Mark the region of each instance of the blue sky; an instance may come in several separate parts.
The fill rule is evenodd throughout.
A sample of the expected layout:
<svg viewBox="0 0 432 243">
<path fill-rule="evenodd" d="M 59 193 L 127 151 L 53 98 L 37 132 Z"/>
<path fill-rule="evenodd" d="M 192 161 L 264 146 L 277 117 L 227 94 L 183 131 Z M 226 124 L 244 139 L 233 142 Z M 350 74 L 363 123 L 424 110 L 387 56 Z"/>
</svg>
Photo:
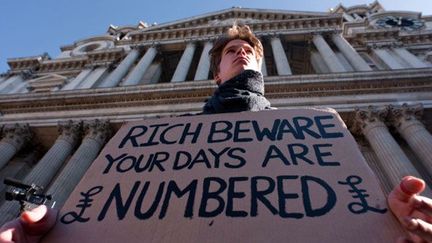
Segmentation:
<svg viewBox="0 0 432 243">
<path fill-rule="evenodd" d="M 76 0 L 72 1 L 60 0 L 40 0 L 36 1 L 26 0 L 5 0 L 1 2 L 0 27 L 0 73 L 6 72 L 9 68 L 6 62 L 7 58 L 21 57 L 38 55 L 46 52 L 53 58 L 60 54 L 60 46 L 66 45 L 87 37 L 104 34 L 111 23 L 118 26 L 129 25 L 137 25 L 139 21 L 150 23 L 162 23 L 218 10 L 239 6 L 247 8 L 255 8 L 315 11 L 324 12 L 340 3 L 347 7 L 360 4 L 370 4 L 372 0 L 366 2 L 359 0 L 310 0 L 306 1 L 282 0 L 185 0 L 170 1 L 166 0 L 104 0 Z M 423 12 L 423 15 L 432 15 L 432 0 L 381 0 L 380 2 L 386 10 L 406 10 Z"/>
</svg>

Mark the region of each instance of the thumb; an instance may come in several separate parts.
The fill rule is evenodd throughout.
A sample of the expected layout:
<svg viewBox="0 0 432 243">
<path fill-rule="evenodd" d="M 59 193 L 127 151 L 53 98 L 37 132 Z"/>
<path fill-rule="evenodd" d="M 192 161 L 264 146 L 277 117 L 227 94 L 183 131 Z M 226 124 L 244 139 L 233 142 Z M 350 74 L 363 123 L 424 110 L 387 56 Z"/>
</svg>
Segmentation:
<svg viewBox="0 0 432 243">
<path fill-rule="evenodd" d="M 390 194 L 390 197 L 396 199 L 400 201 L 407 202 L 416 194 L 418 194 L 422 192 L 425 188 L 425 183 L 423 180 L 416 177 L 410 176 L 405 176 L 401 181 L 399 185 L 394 188 Z"/>
<path fill-rule="evenodd" d="M 40 236 L 48 232 L 55 224 L 57 215 L 57 211 L 48 209 L 45 205 L 42 205 L 29 211 L 24 212 L 21 216 L 20 219 L 23 229 L 27 234 L 36 236 Z"/>
<path fill-rule="evenodd" d="M 413 196 L 414 194 L 418 194 L 422 192 L 425 188 L 425 182 L 421 179 L 411 176 L 407 176 L 403 178 L 400 184 L 400 189 L 406 194 L 410 196 Z"/>
<path fill-rule="evenodd" d="M 21 214 L 21 221 L 25 224 L 34 224 L 40 221 L 44 218 L 47 213 L 48 208 L 44 205 L 41 205 L 29 211 L 26 211 Z"/>
</svg>

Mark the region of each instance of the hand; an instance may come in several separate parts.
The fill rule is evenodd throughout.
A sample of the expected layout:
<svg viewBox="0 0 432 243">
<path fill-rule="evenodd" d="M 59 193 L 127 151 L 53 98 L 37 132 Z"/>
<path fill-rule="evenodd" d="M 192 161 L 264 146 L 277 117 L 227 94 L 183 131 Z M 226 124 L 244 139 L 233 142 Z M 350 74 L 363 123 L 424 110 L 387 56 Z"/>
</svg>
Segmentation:
<svg viewBox="0 0 432 243">
<path fill-rule="evenodd" d="M 0 243 L 34 243 L 39 242 L 44 235 L 55 225 L 57 214 L 57 210 L 49 209 L 44 205 L 42 205 L 32 210 L 22 213 L 20 217 L 3 225 L 0 229 Z"/>
<path fill-rule="evenodd" d="M 391 210 L 403 226 L 409 233 L 409 238 L 403 238 L 399 239 L 399 242 L 432 242 L 432 199 L 417 195 L 425 189 L 425 182 L 417 177 L 407 176 L 402 179 L 401 183 L 392 190 L 388 197 L 388 203 Z"/>
</svg>

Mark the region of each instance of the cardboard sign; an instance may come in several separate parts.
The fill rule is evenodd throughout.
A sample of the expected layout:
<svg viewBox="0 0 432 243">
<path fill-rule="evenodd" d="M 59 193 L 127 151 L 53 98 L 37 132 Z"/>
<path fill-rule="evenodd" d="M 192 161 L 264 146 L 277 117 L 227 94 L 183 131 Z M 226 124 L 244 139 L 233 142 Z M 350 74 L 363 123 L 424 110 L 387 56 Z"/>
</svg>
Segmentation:
<svg viewBox="0 0 432 243">
<path fill-rule="evenodd" d="M 296 109 L 178 117 L 126 123 L 109 142 L 89 169 L 60 212 L 59 221 L 43 242 L 280 242 L 385 242 L 394 242 L 401 233 L 399 228 L 387 206 L 386 200 L 375 177 L 367 166 L 353 138 L 336 112 L 332 110 Z"/>
</svg>

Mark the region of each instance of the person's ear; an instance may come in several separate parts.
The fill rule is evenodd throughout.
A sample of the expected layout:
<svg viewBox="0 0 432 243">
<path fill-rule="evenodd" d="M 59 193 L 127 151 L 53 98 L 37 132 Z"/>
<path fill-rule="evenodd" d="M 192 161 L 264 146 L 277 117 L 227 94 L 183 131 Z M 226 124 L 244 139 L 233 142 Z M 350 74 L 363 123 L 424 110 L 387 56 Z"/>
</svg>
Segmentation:
<svg viewBox="0 0 432 243">
<path fill-rule="evenodd" d="M 217 73 L 215 76 L 214 74 L 214 80 L 215 80 L 217 85 L 220 85 L 221 81 L 221 79 Z"/>
</svg>

